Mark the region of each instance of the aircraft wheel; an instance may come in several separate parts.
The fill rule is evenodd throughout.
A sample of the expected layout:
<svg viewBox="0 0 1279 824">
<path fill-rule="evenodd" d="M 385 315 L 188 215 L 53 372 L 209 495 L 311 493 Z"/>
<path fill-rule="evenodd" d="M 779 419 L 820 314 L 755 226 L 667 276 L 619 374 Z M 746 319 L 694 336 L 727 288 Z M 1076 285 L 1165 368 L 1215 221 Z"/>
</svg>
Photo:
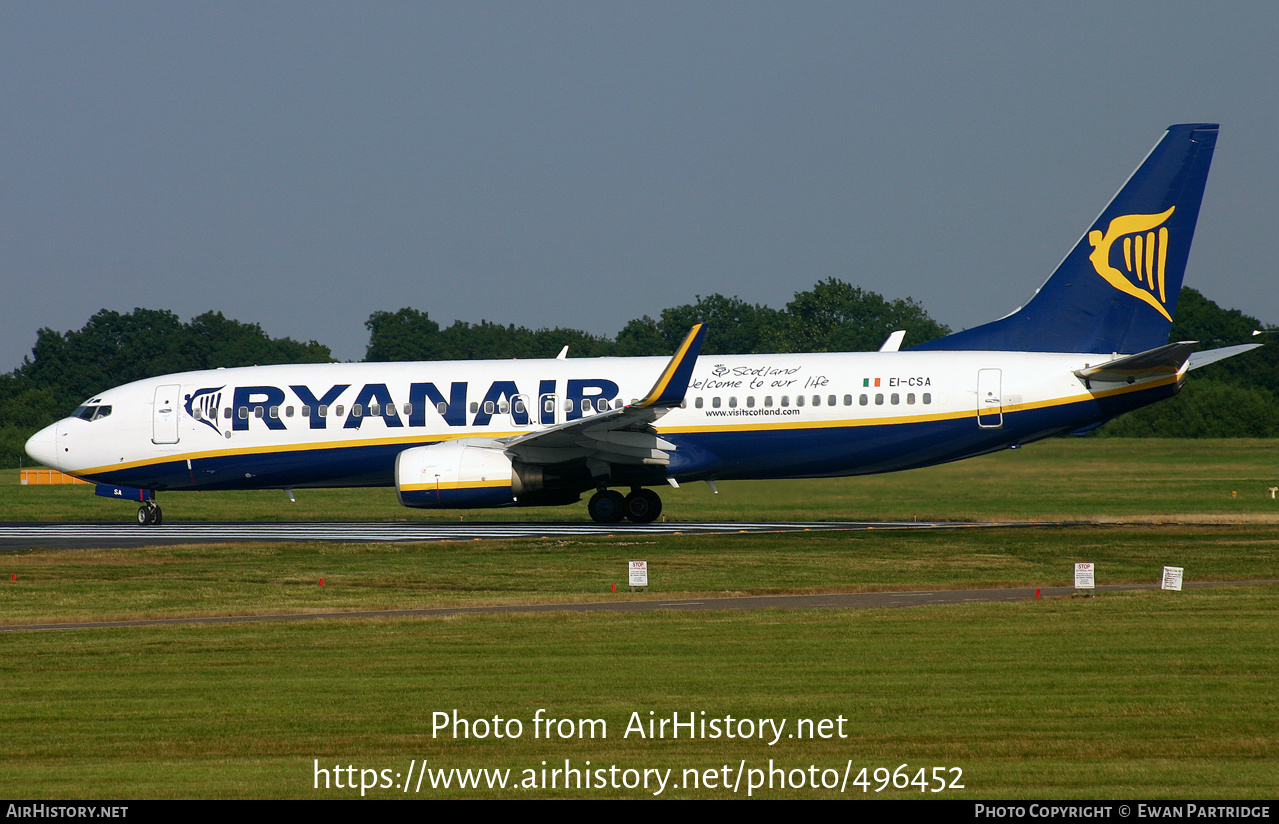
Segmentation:
<svg viewBox="0 0 1279 824">
<path fill-rule="evenodd" d="M 163 517 L 161 508 L 155 505 L 152 520 L 153 525 L 162 525 L 163 521 Z"/>
<path fill-rule="evenodd" d="M 662 503 L 659 495 L 650 489 L 642 488 L 632 491 L 625 499 L 625 514 L 628 519 L 636 523 L 649 523 L 653 521 L 660 515 L 662 508 Z"/>
<path fill-rule="evenodd" d="M 626 505 L 625 500 L 621 493 L 611 490 L 603 490 L 595 494 L 588 502 L 588 511 L 592 519 L 598 523 L 615 523 L 621 521 L 626 513 Z"/>
<path fill-rule="evenodd" d="M 145 526 L 153 524 L 153 515 L 150 507 L 146 506 L 141 506 L 137 512 L 137 521 L 139 526 Z"/>
</svg>

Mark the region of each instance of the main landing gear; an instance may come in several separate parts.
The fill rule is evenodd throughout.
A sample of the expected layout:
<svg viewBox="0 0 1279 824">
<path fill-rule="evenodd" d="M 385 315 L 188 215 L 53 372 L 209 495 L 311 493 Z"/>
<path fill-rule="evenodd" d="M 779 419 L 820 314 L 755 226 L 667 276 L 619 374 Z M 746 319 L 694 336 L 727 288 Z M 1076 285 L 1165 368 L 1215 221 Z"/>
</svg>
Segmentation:
<svg viewBox="0 0 1279 824">
<path fill-rule="evenodd" d="M 137 521 L 139 526 L 160 525 L 163 523 L 162 509 L 153 501 L 149 501 L 139 508 L 137 514 Z"/>
<path fill-rule="evenodd" d="M 600 490 L 588 501 L 588 512 L 594 521 L 600 523 L 617 523 L 625 518 L 637 523 L 648 523 L 653 521 L 661 514 L 662 502 L 657 493 L 648 488 L 635 488 L 626 497 L 614 490 Z"/>
</svg>

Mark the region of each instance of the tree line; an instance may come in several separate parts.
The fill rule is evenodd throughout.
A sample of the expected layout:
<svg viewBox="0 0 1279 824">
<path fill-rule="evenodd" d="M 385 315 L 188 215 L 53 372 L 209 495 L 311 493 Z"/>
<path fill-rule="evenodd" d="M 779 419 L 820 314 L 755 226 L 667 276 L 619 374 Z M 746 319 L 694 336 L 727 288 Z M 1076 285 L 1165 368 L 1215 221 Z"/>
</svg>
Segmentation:
<svg viewBox="0 0 1279 824">
<path fill-rule="evenodd" d="M 421 309 L 373 312 L 365 324 L 370 333 L 365 362 L 553 357 L 566 345 L 571 357 L 668 356 L 694 323 L 710 326 L 703 350 L 706 355 L 876 350 L 893 330 L 905 329 L 904 348 L 950 334 L 911 298 L 892 300 L 833 278 L 821 281 L 779 309 L 716 294 L 630 321 L 612 338 L 569 328 L 530 329 L 512 324 L 456 321 L 444 328 Z M 127 314 L 102 309 L 78 331 L 39 330 L 32 353 L 19 368 L 0 376 L 0 466 L 16 466 L 26 460 L 22 445 L 34 431 L 64 416 L 92 394 L 123 383 L 169 373 L 221 367 L 334 361 L 330 349 L 319 342 L 270 337 L 261 327 L 208 312 L 185 323 L 171 311 L 139 308 Z M 1120 417 L 1097 431 L 1100 436 L 1217 437 L 1279 437 L 1279 348 L 1277 344 L 1197 371 L 1179 398 Z M 1237 310 L 1224 310 L 1193 289 L 1182 289 L 1171 340 L 1200 340 L 1203 349 L 1264 340 L 1251 335 L 1263 324 Z"/>
</svg>

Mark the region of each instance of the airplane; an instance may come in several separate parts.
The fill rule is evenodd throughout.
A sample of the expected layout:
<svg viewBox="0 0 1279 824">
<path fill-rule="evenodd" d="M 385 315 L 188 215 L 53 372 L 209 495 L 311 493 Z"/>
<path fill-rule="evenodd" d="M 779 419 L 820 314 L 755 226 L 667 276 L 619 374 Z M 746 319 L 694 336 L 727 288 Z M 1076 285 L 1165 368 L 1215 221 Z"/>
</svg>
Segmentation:
<svg viewBox="0 0 1279 824">
<path fill-rule="evenodd" d="M 1195 343 L 1168 341 L 1218 130 L 1217 124 L 1190 123 L 1171 126 L 1044 284 L 1023 307 L 997 320 L 901 351 L 902 333 L 894 333 L 878 352 L 699 356 L 707 328 L 696 325 L 671 358 L 565 358 L 529 360 L 283 365 L 207 370 L 145 379 L 104 391 L 29 439 L 25 451 L 42 464 L 97 484 L 97 494 L 137 502 L 140 526 L 163 523 L 156 492 L 282 488 L 393 486 L 403 506 L 430 509 L 567 505 L 592 492 L 587 511 L 595 522 L 651 522 L 663 505 L 655 489 L 695 481 L 832 477 L 897 471 L 974 457 L 1060 435 L 1087 431 L 1122 413 L 1174 396 L 1191 370 L 1257 347 L 1247 344 L 1200 352 Z"/>
</svg>

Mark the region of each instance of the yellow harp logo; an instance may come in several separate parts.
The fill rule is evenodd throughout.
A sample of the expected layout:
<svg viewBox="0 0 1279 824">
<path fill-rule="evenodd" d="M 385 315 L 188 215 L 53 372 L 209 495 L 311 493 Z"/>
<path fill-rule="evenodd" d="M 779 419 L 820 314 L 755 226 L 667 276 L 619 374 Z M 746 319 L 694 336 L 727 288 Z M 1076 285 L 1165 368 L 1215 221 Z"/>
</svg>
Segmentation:
<svg viewBox="0 0 1279 824">
<path fill-rule="evenodd" d="M 1094 248 L 1089 258 L 1099 275 L 1117 289 L 1144 301 L 1170 321 L 1171 317 L 1166 308 L 1165 272 L 1169 238 L 1168 229 L 1162 225 L 1174 212 L 1175 206 L 1162 213 L 1151 215 L 1129 215 L 1113 218 L 1104 234 L 1097 230 L 1090 231 L 1088 241 Z M 1111 264 L 1112 249 L 1122 239 L 1123 272 Z"/>
</svg>

